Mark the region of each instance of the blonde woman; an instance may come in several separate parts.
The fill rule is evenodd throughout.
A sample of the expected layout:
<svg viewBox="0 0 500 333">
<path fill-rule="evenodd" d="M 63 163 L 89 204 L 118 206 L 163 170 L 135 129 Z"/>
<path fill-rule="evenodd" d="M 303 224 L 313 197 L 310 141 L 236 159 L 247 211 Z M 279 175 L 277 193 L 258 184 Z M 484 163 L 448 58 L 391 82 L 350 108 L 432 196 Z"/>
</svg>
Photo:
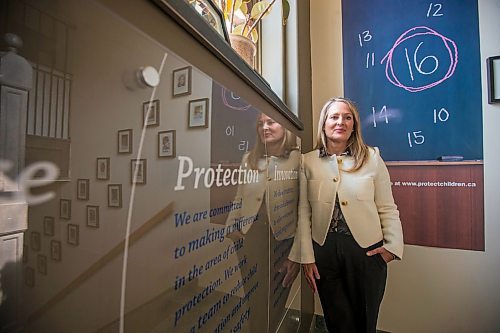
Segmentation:
<svg viewBox="0 0 500 333">
<path fill-rule="evenodd" d="M 319 294 L 328 330 L 336 333 L 375 332 L 380 304 L 384 295 L 388 263 L 395 259 L 401 259 L 403 254 L 403 236 L 399 213 L 393 199 L 389 174 L 377 148 L 370 147 L 363 142 L 359 112 L 352 102 L 343 98 L 331 98 L 324 106 L 321 112 L 318 127 L 316 149 L 302 156 L 300 178 L 299 218 L 294 243 L 288 259 L 302 264 L 305 277 L 313 291 Z"/>
<path fill-rule="evenodd" d="M 239 271 L 241 279 L 251 275 L 250 269 L 256 266 L 256 273 L 252 281 L 259 281 L 259 286 L 251 298 L 249 307 L 252 312 L 248 332 L 260 332 L 275 331 L 281 321 L 286 310 L 286 301 L 292 283 L 300 271 L 300 265 L 287 259 L 295 235 L 299 192 L 298 179 L 301 153 L 298 149 L 295 136 L 267 115 L 259 114 L 256 125 L 256 142 L 253 148 L 243 156 L 241 167 L 245 169 L 258 170 L 258 182 L 239 184 L 234 202 L 241 202 L 241 208 L 232 211 L 228 216 L 226 224 L 232 227 L 240 221 L 246 221 L 228 236 L 235 242 L 242 241 L 243 247 L 237 252 L 238 262 L 247 261 Z M 246 293 L 253 283 L 249 282 L 242 288 Z"/>
</svg>

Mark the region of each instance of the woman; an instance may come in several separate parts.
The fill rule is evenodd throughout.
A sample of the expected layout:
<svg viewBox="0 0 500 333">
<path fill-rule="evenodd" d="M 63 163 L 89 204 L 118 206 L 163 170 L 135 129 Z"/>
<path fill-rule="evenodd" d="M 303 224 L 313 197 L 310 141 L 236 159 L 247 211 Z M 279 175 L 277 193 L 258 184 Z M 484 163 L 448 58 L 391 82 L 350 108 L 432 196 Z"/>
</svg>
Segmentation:
<svg viewBox="0 0 500 333">
<path fill-rule="evenodd" d="M 403 237 L 399 213 L 393 199 L 389 174 L 377 148 L 367 146 L 362 139 L 359 113 L 352 101 L 342 98 L 332 98 L 324 106 L 321 112 L 318 127 L 316 149 L 302 156 L 300 176 L 299 219 L 294 243 L 288 259 L 302 264 L 305 277 L 313 291 L 318 292 L 323 309 L 328 330 L 336 333 L 371 332 L 375 333 L 379 308 L 385 289 L 387 269 L 386 264 L 395 259 L 401 259 L 403 254 Z"/>
<path fill-rule="evenodd" d="M 247 262 L 239 271 L 242 279 L 250 274 L 249 270 L 256 265 L 257 272 L 252 280 L 242 288 L 247 293 L 252 284 L 258 281 L 259 286 L 251 298 L 249 307 L 252 312 L 251 319 L 248 325 L 248 332 L 258 332 L 275 331 L 282 319 L 290 286 L 300 271 L 300 265 L 287 259 L 295 235 L 298 201 L 298 175 L 301 155 L 298 149 L 295 136 L 267 115 L 261 114 L 257 120 L 257 134 L 255 146 L 243 156 L 242 168 L 259 171 L 259 182 L 238 185 L 235 203 L 241 201 L 242 205 L 240 209 L 231 211 L 225 223 L 230 226 L 243 219 L 255 216 L 255 221 L 244 225 L 227 236 L 235 242 L 243 238 L 243 248 L 237 252 L 239 263 L 242 259 Z M 282 171 L 288 177 L 282 177 Z M 295 173 L 296 177 L 289 177 Z"/>
<path fill-rule="evenodd" d="M 275 212 L 271 207 L 275 205 L 274 200 L 282 200 L 282 197 L 277 198 L 268 194 L 278 187 L 293 187 L 297 183 L 297 179 L 281 180 L 275 180 L 276 170 L 298 170 L 300 162 L 300 153 L 297 146 L 295 136 L 284 128 L 276 121 L 262 113 L 257 120 L 257 126 L 256 130 L 257 134 L 256 143 L 252 149 L 244 155 L 241 164 L 244 169 L 259 170 L 259 182 L 240 185 L 237 191 L 236 197 L 234 201 L 238 201 L 243 198 L 241 209 L 231 212 L 229 216 L 226 224 L 230 223 L 240 217 L 247 217 L 256 215 L 261 207 L 263 202 L 266 202 L 265 211 L 268 216 L 268 220 L 272 221 L 274 217 Z M 278 223 L 270 223 L 271 229 L 276 239 L 280 240 L 293 237 L 295 229 L 290 228 L 283 232 L 280 225 L 287 220 L 282 218 Z M 247 233 L 253 224 L 245 224 L 242 229 L 240 236 Z"/>
</svg>

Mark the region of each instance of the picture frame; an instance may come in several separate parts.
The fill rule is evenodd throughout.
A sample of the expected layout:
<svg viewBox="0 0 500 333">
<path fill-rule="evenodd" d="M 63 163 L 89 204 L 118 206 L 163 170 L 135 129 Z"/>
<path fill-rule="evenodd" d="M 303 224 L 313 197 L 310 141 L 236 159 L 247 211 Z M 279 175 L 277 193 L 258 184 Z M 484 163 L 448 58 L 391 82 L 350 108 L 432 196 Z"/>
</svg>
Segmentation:
<svg viewBox="0 0 500 333">
<path fill-rule="evenodd" d="M 69 199 L 60 199 L 59 216 L 60 219 L 66 220 L 70 220 L 71 218 L 71 200 Z"/>
<path fill-rule="evenodd" d="M 96 179 L 99 180 L 109 180 L 110 178 L 110 158 L 108 157 L 100 157 L 96 158 Z"/>
<path fill-rule="evenodd" d="M 181 96 L 192 94 L 191 93 L 192 69 L 191 65 L 186 67 L 180 68 L 173 71 L 172 92 L 172 97 Z"/>
<path fill-rule="evenodd" d="M 145 159 L 133 159 L 132 161 L 131 159 L 130 176 L 131 184 L 133 184 L 134 182 L 134 176 L 136 176 L 135 183 L 135 184 L 146 184 L 147 178 L 147 160 Z M 136 167 L 137 169 L 137 175 L 135 175 Z"/>
<path fill-rule="evenodd" d="M 133 140 L 132 142 L 133 137 L 133 133 L 132 129 L 123 129 L 125 130 L 120 130 L 118 131 L 118 135 L 117 150 L 118 154 L 131 154 L 132 152 Z"/>
<path fill-rule="evenodd" d="M 41 236 L 39 232 L 31 232 L 30 237 L 30 245 L 32 250 L 35 251 L 40 251 L 41 249 Z"/>
<path fill-rule="evenodd" d="M 99 228 L 99 206 L 89 205 L 87 205 L 86 210 L 86 224 L 88 227 L 95 228 Z"/>
<path fill-rule="evenodd" d="M 188 128 L 208 128 L 209 110 L 209 98 L 204 98 L 202 99 L 198 99 L 189 101 L 188 114 Z"/>
<path fill-rule="evenodd" d="M 89 190 L 90 180 L 88 179 L 77 179 L 77 200 L 83 200 L 85 201 L 89 200 Z"/>
<path fill-rule="evenodd" d="M 25 244 L 23 244 L 23 250 L 22 259 L 22 263 L 24 264 L 28 263 L 29 259 L 29 249 L 27 245 Z"/>
<path fill-rule="evenodd" d="M 193 8 L 211 27 L 215 29 L 220 36 L 228 43 L 230 44 L 230 40 L 229 36 L 224 19 L 224 14 L 214 2 L 210 0 L 199 0 L 190 3 Z"/>
<path fill-rule="evenodd" d="M 43 225 L 44 235 L 46 236 L 50 236 L 50 237 L 55 235 L 55 218 L 51 216 L 44 216 L 43 221 Z"/>
<path fill-rule="evenodd" d="M 37 256 L 37 271 L 42 275 L 47 275 L 47 258 L 45 255 L 39 254 Z"/>
<path fill-rule="evenodd" d="M 24 282 L 27 287 L 33 288 L 35 285 L 35 272 L 33 268 L 28 266 L 29 267 L 25 267 L 24 274 Z"/>
<path fill-rule="evenodd" d="M 122 185 L 120 184 L 109 184 L 108 187 L 108 207 L 119 208 L 123 207 L 122 206 Z"/>
<path fill-rule="evenodd" d="M 171 158 L 176 157 L 176 130 L 168 130 L 166 131 L 162 131 L 158 132 L 158 157 L 163 158 Z"/>
<path fill-rule="evenodd" d="M 499 56 L 495 56 L 487 58 L 487 66 L 488 88 L 488 103 L 491 104 L 500 103 L 500 54 Z"/>
<path fill-rule="evenodd" d="M 78 246 L 79 244 L 79 225 L 73 224 L 68 224 L 67 227 L 67 243 L 74 246 Z"/>
<path fill-rule="evenodd" d="M 157 99 L 150 102 L 148 101 L 143 103 L 142 122 L 142 126 L 151 127 L 159 126 L 160 122 L 159 123 L 160 117 L 160 100 Z"/>
<path fill-rule="evenodd" d="M 61 261 L 62 259 L 62 245 L 60 241 L 56 240 L 52 240 L 50 244 L 50 256 L 51 260 L 56 261 Z"/>
</svg>

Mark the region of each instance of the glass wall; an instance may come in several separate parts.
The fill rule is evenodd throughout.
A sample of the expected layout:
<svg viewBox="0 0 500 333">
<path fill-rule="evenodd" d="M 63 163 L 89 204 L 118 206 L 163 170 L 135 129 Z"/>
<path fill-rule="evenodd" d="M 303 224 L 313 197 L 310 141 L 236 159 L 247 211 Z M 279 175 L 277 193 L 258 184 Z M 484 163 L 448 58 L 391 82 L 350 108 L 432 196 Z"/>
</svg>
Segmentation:
<svg viewBox="0 0 500 333">
<path fill-rule="evenodd" d="M 24 1 L 6 0 L 0 2 L 0 31 L 5 40 L 1 48 L 0 169 L 0 332 L 295 332 L 299 326 L 297 300 L 300 289 L 297 284 L 299 267 L 286 259 L 295 233 L 298 198 L 299 140 L 287 128 L 239 96 L 239 92 L 225 87 L 159 42 L 97 1 Z"/>
</svg>

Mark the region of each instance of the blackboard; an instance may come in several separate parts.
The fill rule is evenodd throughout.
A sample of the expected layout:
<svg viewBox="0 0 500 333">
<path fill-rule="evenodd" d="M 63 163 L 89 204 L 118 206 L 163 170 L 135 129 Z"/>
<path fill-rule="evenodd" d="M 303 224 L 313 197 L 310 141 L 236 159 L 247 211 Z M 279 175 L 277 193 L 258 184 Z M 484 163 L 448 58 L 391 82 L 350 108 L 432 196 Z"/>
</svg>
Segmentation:
<svg viewBox="0 0 500 333">
<path fill-rule="evenodd" d="M 482 113 L 478 13 L 477 0 L 445 0 L 437 2 L 414 0 L 343 0 L 342 5 L 343 65 L 344 73 L 344 95 L 358 104 L 360 111 L 364 138 L 369 145 L 380 147 L 385 161 L 413 161 L 436 160 L 439 156 L 448 155 L 463 156 L 464 160 L 483 160 L 482 129 Z"/>
</svg>

